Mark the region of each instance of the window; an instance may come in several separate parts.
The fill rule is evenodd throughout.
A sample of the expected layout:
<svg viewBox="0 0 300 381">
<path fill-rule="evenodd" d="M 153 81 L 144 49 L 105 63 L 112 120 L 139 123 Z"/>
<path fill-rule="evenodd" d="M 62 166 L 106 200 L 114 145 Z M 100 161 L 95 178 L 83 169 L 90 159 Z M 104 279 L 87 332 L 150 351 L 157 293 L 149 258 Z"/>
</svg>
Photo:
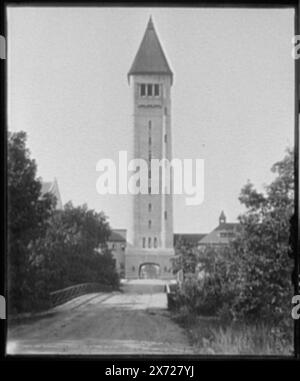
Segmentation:
<svg viewBox="0 0 300 381">
<path fill-rule="evenodd" d="M 152 92 L 153 88 L 152 90 L 153 85 L 152 84 L 148 84 L 147 87 L 147 94 L 148 96 L 152 96 Z"/>
<path fill-rule="evenodd" d="M 146 239 L 147 238 L 143 237 L 143 245 L 142 245 L 144 249 L 146 246 Z"/>
<path fill-rule="evenodd" d="M 148 222 L 148 228 L 151 229 L 152 221 L 150 219 Z"/>
<path fill-rule="evenodd" d="M 149 237 L 148 240 L 148 248 L 151 248 L 151 237 Z"/>
<path fill-rule="evenodd" d="M 148 172 L 148 179 L 150 182 L 151 178 L 151 169 L 149 169 Z"/>
<path fill-rule="evenodd" d="M 150 119 L 148 122 L 149 136 L 151 133 L 151 131 L 152 123 Z"/>
<path fill-rule="evenodd" d="M 150 135 L 148 140 L 149 146 L 151 146 L 152 142 L 151 136 Z"/>
<path fill-rule="evenodd" d="M 166 212 L 165 210 L 164 215 L 165 220 L 167 220 L 167 210 Z"/>
<path fill-rule="evenodd" d="M 164 137 L 164 142 L 167 143 L 167 134 L 165 134 Z"/>
<path fill-rule="evenodd" d="M 164 110 L 164 114 L 167 115 L 167 107 L 165 107 Z"/>
<path fill-rule="evenodd" d="M 158 84 L 147 84 L 143 83 L 145 84 L 140 84 L 139 90 L 140 92 L 140 96 L 143 97 L 148 96 L 152 97 L 153 95 L 157 97 L 160 96 L 160 85 Z"/>
<path fill-rule="evenodd" d="M 148 210 L 150 213 L 152 209 L 152 205 L 150 202 L 148 205 Z"/>
<path fill-rule="evenodd" d="M 154 240 L 154 248 L 157 248 L 157 237 L 155 237 Z"/>
<path fill-rule="evenodd" d="M 148 194 L 151 194 L 151 186 L 149 186 L 148 189 Z"/>
<path fill-rule="evenodd" d="M 140 96 L 145 96 L 146 94 L 146 85 L 145 84 L 141 84 L 140 87 Z"/>
</svg>

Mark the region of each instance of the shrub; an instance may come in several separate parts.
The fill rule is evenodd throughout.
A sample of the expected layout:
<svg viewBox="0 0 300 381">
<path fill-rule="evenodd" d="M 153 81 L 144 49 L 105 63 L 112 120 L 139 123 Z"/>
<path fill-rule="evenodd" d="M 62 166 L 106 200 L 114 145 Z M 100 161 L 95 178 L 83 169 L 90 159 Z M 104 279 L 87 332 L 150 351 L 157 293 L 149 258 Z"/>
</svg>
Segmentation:
<svg viewBox="0 0 300 381">
<path fill-rule="evenodd" d="M 16 313 L 14 312 L 26 311 L 36 308 L 43 308 L 47 301 L 47 285 L 42 279 L 31 259 L 31 252 L 32 244 L 35 240 L 44 235 L 48 225 L 48 221 L 53 212 L 56 202 L 54 198 L 49 195 L 41 197 L 41 182 L 36 176 L 37 167 L 35 161 L 30 157 L 30 153 L 26 145 L 26 135 L 24 132 L 8 133 L 8 159 L 7 163 L 8 209 L 8 279 L 8 304 L 9 312 Z"/>
<path fill-rule="evenodd" d="M 237 237 L 225 248 L 207 248 L 204 253 L 183 249 L 181 256 L 187 255 L 187 263 L 192 264 L 195 269 L 195 261 L 205 275 L 201 282 L 196 275 L 185 278 L 179 293 L 182 305 L 186 305 L 191 312 L 199 314 L 216 314 L 226 320 L 247 321 L 253 324 L 257 322 L 268 322 L 284 329 L 290 326 L 290 304 L 292 293 L 291 280 L 292 262 L 289 256 L 289 224 L 293 211 L 293 152 L 288 150 L 284 159 L 273 166 L 272 170 L 277 176 L 271 184 L 266 187 L 265 193 L 258 193 L 249 182 L 243 189 L 240 196 L 240 201 L 248 209 L 240 218 L 240 231 Z M 186 263 L 183 257 L 179 263 Z"/>
<path fill-rule="evenodd" d="M 78 283 L 93 282 L 101 283 L 118 287 L 119 280 L 115 268 L 115 263 L 111 253 L 105 245 L 111 231 L 104 215 L 88 209 L 86 205 L 76 208 L 70 203 L 65 206 L 64 210 L 55 211 L 56 200 L 51 194 L 41 195 L 41 182 L 36 176 L 37 167 L 26 145 L 26 134 L 22 132 L 8 134 L 8 228 L 8 303 L 9 313 L 15 313 L 43 309 L 50 305 L 49 292 Z"/>
<path fill-rule="evenodd" d="M 51 219 L 46 235 L 39 240 L 36 244 L 33 251 L 33 257 L 40 271 L 49 284 L 50 291 L 55 291 L 72 285 L 89 282 L 101 283 L 118 287 L 119 280 L 112 254 L 107 247 L 106 242 L 110 232 L 105 216 L 101 213 L 90 210 L 85 206 L 73 207 L 70 203 L 65 206 L 64 210 L 56 212 Z"/>
</svg>

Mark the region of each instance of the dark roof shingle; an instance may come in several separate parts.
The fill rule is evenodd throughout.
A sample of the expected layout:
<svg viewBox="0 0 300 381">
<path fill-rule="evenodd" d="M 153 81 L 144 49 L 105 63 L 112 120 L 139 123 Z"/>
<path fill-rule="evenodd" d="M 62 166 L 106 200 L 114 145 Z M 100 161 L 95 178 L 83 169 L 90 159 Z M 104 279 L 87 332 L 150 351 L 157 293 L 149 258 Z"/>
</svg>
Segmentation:
<svg viewBox="0 0 300 381">
<path fill-rule="evenodd" d="M 198 233 L 200 234 L 194 233 L 186 233 L 180 234 L 182 233 L 177 233 L 175 234 L 174 235 L 174 244 L 180 240 L 180 239 L 184 241 L 188 242 L 191 244 L 199 244 L 197 243 L 207 235 L 205 234 Z"/>
<path fill-rule="evenodd" d="M 222 232 L 231 233 L 233 234 L 232 238 L 241 230 L 241 227 L 239 223 L 220 223 L 215 229 L 200 240 L 199 243 L 200 245 L 209 244 L 227 244 L 230 240 L 231 238 L 228 236 L 225 237 L 220 234 Z"/>
<path fill-rule="evenodd" d="M 111 231 L 111 234 L 108 240 L 108 241 L 113 242 L 126 242 L 126 230 L 124 229 L 116 229 Z"/>
</svg>

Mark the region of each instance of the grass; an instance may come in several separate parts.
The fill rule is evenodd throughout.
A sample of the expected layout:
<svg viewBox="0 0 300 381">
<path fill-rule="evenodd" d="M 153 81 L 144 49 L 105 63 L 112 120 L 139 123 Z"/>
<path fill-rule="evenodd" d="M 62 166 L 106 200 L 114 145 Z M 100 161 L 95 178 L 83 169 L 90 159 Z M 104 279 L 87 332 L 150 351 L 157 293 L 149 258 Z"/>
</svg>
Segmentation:
<svg viewBox="0 0 300 381">
<path fill-rule="evenodd" d="M 178 314 L 174 319 L 186 330 L 191 343 L 196 349 L 197 353 L 208 355 L 220 354 L 233 355 L 280 355 L 293 356 L 293 330 L 292 326 L 285 335 L 280 329 L 269 325 L 260 323 L 256 324 L 236 323 L 229 323 L 221 322 L 217 317 L 208 317 L 194 316 Z"/>
</svg>

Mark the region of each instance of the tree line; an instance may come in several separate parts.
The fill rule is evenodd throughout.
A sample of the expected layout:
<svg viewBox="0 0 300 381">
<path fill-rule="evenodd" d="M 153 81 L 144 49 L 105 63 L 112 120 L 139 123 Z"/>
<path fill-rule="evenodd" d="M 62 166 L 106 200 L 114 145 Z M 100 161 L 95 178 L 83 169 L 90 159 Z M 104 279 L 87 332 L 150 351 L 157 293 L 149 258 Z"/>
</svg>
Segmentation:
<svg viewBox="0 0 300 381">
<path fill-rule="evenodd" d="M 50 307 L 50 292 L 79 283 L 92 282 L 100 283 L 117 287 L 119 281 L 113 257 L 107 246 L 107 241 L 111 232 L 106 216 L 102 212 L 98 213 L 84 205 L 75 207 L 71 202 L 67 203 L 62 210 L 56 210 L 56 197 L 50 193 L 42 194 L 42 184 L 41 179 L 37 177 L 37 165 L 26 145 L 26 133 L 22 131 L 14 133 L 8 132 L 7 160 L 7 203 L 8 299 L 9 312 L 15 313 L 43 309 Z"/>
<path fill-rule="evenodd" d="M 291 304 L 291 299 L 293 294 L 292 277 L 293 264 L 291 246 L 293 238 L 291 234 L 291 223 L 294 213 L 294 157 L 293 150 L 288 149 L 283 159 L 275 163 L 271 169 L 274 174 L 274 180 L 266 186 L 263 192 L 258 192 L 252 183 L 248 182 L 241 191 L 239 198 L 246 211 L 239 216 L 240 229 L 236 237 L 226 247 L 208 247 L 203 251 L 181 241 L 176 248 L 175 272 L 182 268 L 185 275 L 183 283 L 176 291 L 177 304 L 188 314 L 201 315 L 213 315 L 218 316 L 224 321 L 257 322 L 266 322 L 277 327 L 288 328 L 292 333 Z"/>
</svg>

